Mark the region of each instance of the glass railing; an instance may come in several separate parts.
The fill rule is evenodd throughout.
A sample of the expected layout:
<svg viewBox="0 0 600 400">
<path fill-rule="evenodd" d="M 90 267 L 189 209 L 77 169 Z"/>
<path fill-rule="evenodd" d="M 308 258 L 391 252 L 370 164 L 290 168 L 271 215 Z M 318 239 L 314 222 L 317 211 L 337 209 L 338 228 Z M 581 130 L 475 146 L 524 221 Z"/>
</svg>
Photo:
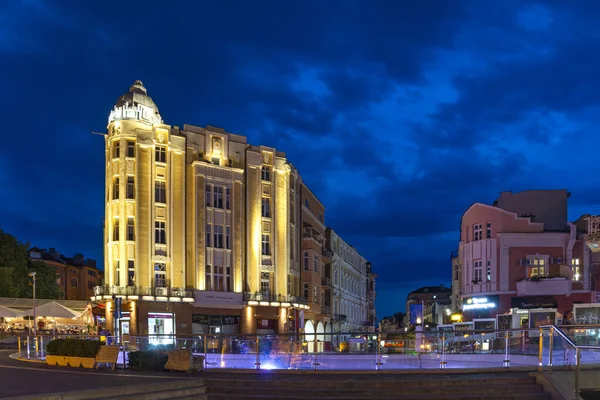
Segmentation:
<svg viewBox="0 0 600 400">
<path fill-rule="evenodd" d="M 428 369 L 469 369 L 522 367 L 534 370 L 539 367 L 539 329 L 484 331 L 467 330 L 388 334 L 374 333 L 338 332 L 330 334 L 222 335 L 200 335 L 185 337 L 173 335 L 160 335 L 111 337 L 87 336 L 24 336 L 19 338 L 18 355 L 22 358 L 45 358 L 47 343 L 57 337 L 74 337 L 104 341 L 108 344 L 121 346 L 124 355 L 120 362 L 121 366 L 128 359 L 127 354 L 134 351 L 167 351 L 171 349 L 189 349 L 193 357 L 207 369 L 251 369 L 375 370 Z M 556 351 L 552 356 L 558 360 L 559 355 Z"/>
<path fill-rule="evenodd" d="M 581 369 L 597 369 L 600 365 L 600 325 L 569 325 L 565 326 L 545 326 L 540 328 L 538 333 L 540 340 L 539 348 L 538 352 L 539 356 L 539 369 L 542 373 L 546 371 L 551 372 L 555 369 L 570 371 L 573 376 L 573 390 L 574 398 L 579 399 L 581 390 L 580 383 Z"/>
</svg>

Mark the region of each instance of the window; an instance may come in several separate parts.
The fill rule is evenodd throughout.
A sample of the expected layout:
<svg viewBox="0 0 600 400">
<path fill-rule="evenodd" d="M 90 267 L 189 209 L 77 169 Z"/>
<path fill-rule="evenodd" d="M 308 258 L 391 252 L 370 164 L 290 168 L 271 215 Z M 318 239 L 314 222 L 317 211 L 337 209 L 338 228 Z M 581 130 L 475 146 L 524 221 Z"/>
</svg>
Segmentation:
<svg viewBox="0 0 600 400">
<path fill-rule="evenodd" d="M 304 252 L 304 270 L 307 271 L 308 271 L 309 267 L 309 257 L 308 252 Z"/>
<path fill-rule="evenodd" d="M 211 265 L 206 265 L 205 268 L 205 290 L 210 291 L 212 291 L 212 270 Z"/>
<path fill-rule="evenodd" d="M 95 286 L 95 282 L 91 281 L 88 281 L 88 288 L 89 290 L 93 290 Z"/>
<path fill-rule="evenodd" d="M 166 276 L 166 264 L 162 263 L 155 263 L 154 267 L 155 277 L 154 283 L 155 287 L 160 288 L 162 288 L 167 287 Z"/>
<path fill-rule="evenodd" d="M 308 284 L 304 284 L 304 288 L 303 292 L 305 300 L 306 299 L 308 299 L 309 293 L 309 286 Z"/>
<path fill-rule="evenodd" d="M 118 241 L 119 239 L 119 220 L 117 217 L 114 221 L 113 230 L 113 241 Z"/>
<path fill-rule="evenodd" d="M 155 152 L 155 161 L 157 162 L 166 163 L 166 148 L 161 146 L 157 146 Z"/>
<path fill-rule="evenodd" d="M 115 268 L 115 284 L 116 286 L 120 286 L 120 264 L 119 260 L 115 260 L 114 262 Z"/>
<path fill-rule="evenodd" d="M 491 222 L 487 222 L 486 225 L 486 238 L 489 239 L 492 237 Z"/>
<path fill-rule="evenodd" d="M 218 248 L 223 248 L 223 226 L 221 225 L 215 225 L 214 228 L 214 238 L 213 247 Z"/>
<path fill-rule="evenodd" d="M 270 218 L 270 199 L 266 197 L 263 197 L 262 200 L 262 207 L 261 209 L 262 213 L 262 217 L 269 218 Z"/>
<path fill-rule="evenodd" d="M 127 227 L 127 239 L 128 241 L 132 241 L 135 240 L 135 236 L 134 231 L 135 233 L 134 218 L 129 217 L 131 218 L 128 218 Z"/>
<path fill-rule="evenodd" d="M 313 301 L 315 304 L 319 304 L 319 294 L 317 286 L 313 286 Z"/>
<path fill-rule="evenodd" d="M 162 181 L 156 181 L 155 184 L 155 202 L 158 203 L 166 203 L 166 182 Z"/>
<path fill-rule="evenodd" d="M 320 222 L 324 222 L 323 215 L 322 213 L 319 213 L 319 220 Z"/>
<path fill-rule="evenodd" d="M 135 157 L 135 142 L 133 141 L 127 141 L 127 152 L 126 156 L 129 157 Z"/>
<path fill-rule="evenodd" d="M 134 260 L 128 260 L 128 286 L 135 286 L 135 265 Z"/>
<path fill-rule="evenodd" d="M 290 234 L 290 258 L 291 260 L 295 260 L 295 232 L 292 227 Z"/>
<path fill-rule="evenodd" d="M 573 258 L 572 261 L 572 265 L 573 281 L 580 281 L 581 279 L 581 274 L 580 259 L 578 258 Z"/>
<path fill-rule="evenodd" d="M 78 279 L 76 278 L 72 278 L 71 277 L 70 282 L 71 287 L 78 287 Z"/>
<path fill-rule="evenodd" d="M 211 226 L 212 225 L 208 224 L 206 226 L 206 245 L 207 247 L 211 247 L 211 233 L 212 231 Z"/>
<path fill-rule="evenodd" d="M 478 283 L 482 281 L 482 261 L 480 260 L 478 261 L 474 261 L 473 278 L 473 283 Z"/>
<path fill-rule="evenodd" d="M 264 181 L 270 181 L 270 170 L 268 166 L 262 166 L 261 171 L 261 179 Z"/>
<path fill-rule="evenodd" d="M 487 269 L 487 273 L 486 278 L 487 282 L 491 282 L 491 267 L 488 266 Z"/>
<path fill-rule="evenodd" d="M 226 202 L 225 208 L 229 210 L 230 209 L 230 188 L 227 187 L 226 190 L 225 202 Z"/>
<path fill-rule="evenodd" d="M 230 227 L 228 225 L 226 228 L 226 244 L 225 248 L 227 249 L 231 249 L 230 231 Z"/>
<path fill-rule="evenodd" d="M 260 291 L 263 295 L 270 295 L 270 273 L 268 272 L 261 272 L 261 276 Z M 263 299 L 265 300 L 269 300 L 268 297 L 267 299 Z"/>
<path fill-rule="evenodd" d="M 205 188 L 206 207 L 210 207 L 212 206 L 211 201 L 211 185 L 206 185 Z"/>
<path fill-rule="evenodd" d="M 88 275 L 90 276 L 94 276 L 95 278 L 96 274 L 96 271 L 90 270 L 88 270 Z"/>
<path fill-rule="evenodd" d="M 315 272 L 319 272 L 319 266 L 320 262 L 319 261 L 319 257 L 316 255 L 313 256 L 314 263 L 313 267 Z"/>
<path fill-rule="evenodd" d="M 482 239 L 482 225 L 480 224 L 476 224 L 473 226 L 474 236 L 474 241 L 477 241 Z"/>
<path fill-rule="evenodd" d="M 221 161 L 219 157 L 213 157 L 212 160 L 211 160 L 214 165 L 220 166 L 220 161 Z"/>
<path fill-rule="evenodd" d="M 263 234 L 262 237 L 262 255 L 271 255 L 270 248 L 270 239 L 268 234 Z"/>
<path fill-rule="evenodd" d="M 166 244 L 166 225 L 165 221 L 155 221 L 155 243 L 158 244 Z"/>
<path fill-rule="evenodd" d="M 119 177 L 114 177 L 113 180 L 113 195 L 112 197 L 114 200 L 119 199 Z"/>
<path fill-rule="evenodd" d="M 119 141 L 115 141 L 113 147 L 113 158 L 119 158 L 120 156 L 120 143 Z"/>
<path fill-rule="evenodd" d="M 309 203 L 310 205 L 309 200 L 309 199 L 305 199 L 305 207 L 309 208 Z"/>
<path fill-rule="evenodd" d="M 128 176 L 127 179 L 126 198 L 129 199 L 134 199 L 135 197 L 135 190 L 134 177 Z"/>
<path fill-rule="evenodd" d="M 223 187 L 219 186 L 214 186 L 213 191 L 213 207 L 218 208 L 223 208 Z"/>
</svg>

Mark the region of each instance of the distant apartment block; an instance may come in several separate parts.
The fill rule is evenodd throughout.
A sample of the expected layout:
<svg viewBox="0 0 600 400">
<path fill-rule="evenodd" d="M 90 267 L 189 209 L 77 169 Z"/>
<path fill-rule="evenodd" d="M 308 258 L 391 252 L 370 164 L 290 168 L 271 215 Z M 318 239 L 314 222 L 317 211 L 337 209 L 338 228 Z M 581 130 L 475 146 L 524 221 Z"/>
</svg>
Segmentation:
<svg viewBox="0 0 600 400">
<path fill-rule="evenodd" d="M 492 316 L 507 312 L 513 308 L 556 308 L 561 313 L 572 308 L 573 304 L 590 302 L 593 288 L 593 260 L 592 253 L 587 245 L 587 215 L 574 223 L 567 222 L 567 202 L 570 194 L 565 190 L 533 190 L 518 193 L 502 192 L 493 205 L 474 203 L 462 216 L 458 253 L 452 257 L 453 291 L 453 309 L 463 309 L 464 318 Z M 485 302 L 487 308 L 482 310 L 481 302 Z"/>
<path fill-rule="evenodd" d="M 55 268 L 57 276 L 57 282 L 64 294 L 64 300 L 89 300 L 94 294 L 94 287 L 99 286 L 103 284 L 103 271 L 96 267 L 96 261 L 92 259 L 87 259 L 81 254 L 75 254 L 72 258 L 61 254 L 53 248 L 48 249 L 41 249 L 35 247 L 29 250 L 29 258 L 34 261 L 40 261 L 51 267 Z"/>
</svg>

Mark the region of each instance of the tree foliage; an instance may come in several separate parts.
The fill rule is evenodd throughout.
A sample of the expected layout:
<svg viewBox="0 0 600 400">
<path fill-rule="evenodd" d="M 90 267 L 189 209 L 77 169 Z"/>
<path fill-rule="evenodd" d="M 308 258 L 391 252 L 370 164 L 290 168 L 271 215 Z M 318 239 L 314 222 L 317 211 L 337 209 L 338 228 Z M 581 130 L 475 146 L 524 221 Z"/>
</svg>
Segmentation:
<svg viewBox="0 0 600 400">
<path fill-rule="evenodd" d="M 13 236 L 0 229 L 0 297 L 23 298 L 31 298 L 33 289 L 31 284 L 32 280 L 28 275 L 29 272 L 36 271 L 36 298 L 57 299 L 62 298 L 62 292 L 60 287 L 57 283 L 57 274 L 55 269 L 41 262 L 33 262 L 28 259 L 27 254 L 28 245 L 20 242 Z"/>
</svg>

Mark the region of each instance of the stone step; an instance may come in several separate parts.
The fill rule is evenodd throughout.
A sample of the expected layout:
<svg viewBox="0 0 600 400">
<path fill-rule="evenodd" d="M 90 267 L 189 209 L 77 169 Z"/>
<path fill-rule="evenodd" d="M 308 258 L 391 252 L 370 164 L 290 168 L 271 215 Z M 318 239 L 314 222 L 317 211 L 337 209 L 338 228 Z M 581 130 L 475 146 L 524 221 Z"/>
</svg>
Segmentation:
<svg viewBox="0 0 600 400">
<path fill-rule="evenodd" d="M 406 396 L 402 395 L 386 398 L 386 400 L 482 400 L 551 400 L 550 394 L 542 392 L 540 393 L 512 394 L 492 394 L 470 395 L 461 394 L 453 395 L 433 395 L 423 394 Z M 304 396 L 288 393 L 284 398 L 280 395 L 260 394 L 244 395 L 236 394 L 232 395 L 228 394 L 213 394 L 209 393 L 206 400 L 281 400 L 282 398 L 286 400 L 312 400 L 316 399 L 323 400 L 373 400 L 373 395 L 366 395 L 358 397 L 341 395 L 324 396 L 313 394 Z"/>
<path fill-rule="evenodd" d="M 206 387 L 202 386 L 191 387 L 174 389 L 169 389 L 157 391 L 144 391 L 133 394 L 119 396 L 119 400 L 167 400 L 185 398 L 193 398 L 198 399 L 202 397 L 206 398 Z M 91 399 L 94 400 L 111 400 L 115 398 L 111 396 L 107 397 L 102 397 Z"/>
<path fill-rule="evenodd" d="M 329 377 L 320 377 L 304 379 L 286 379 L 282 377 L 265 376 L 250 378 L 241 375 L 238 380 L 234 376 L 216 379 L 208 376 L 203 379 L 207 387 L 218 386 L 234 386 L 246 388 L 259 387 L 282 387 L 293 388 L 310 386 L 316 388 L 362 388 L 367 387 L 375 389 L 396 388 L 400 389 L 415 388 L 433 388 L 443 385 L 444 387 L 455 386 L 515 386 L 531 384 L 535 384 L 535 378 L 526 375 L 522 375 L 517 377 L 492 375 L 483 377 L 457 377 L 426 375 L 422 375 L 411 379 L 402 378 L 382 379 L 372 375 L 370 379 L 354 379 L 346 377 L 333 378 Z"/>
<path fill-rule="evenodd" d="M 500 386 L 495 385 L 469 386 L 452 386 L 448 387 L 442 386 L 431 388 L 421 388 L 399 389 L 395 388 L 387 389 L 374 389 L 369 387 L 365 387 L 360 389 L 350 388 L 330 388 L 326 389 L 320 388 L 315 388 L 310 386 L 289 388 L 259 387 L 248 388 L 223 386 L 212 386 L 208 387 L 208 394 L 223 394 L 243 396 L 244 395 L 257 395 L 262 394 L 274 396 L 277 395 L 283 398 L 290 393 L 299 396 L 307 397 L 318 393 L 319 397 L 326 397 L 343 396 L 353 398 L 370 397 L 380 399 L 392 399 L 401 396 L 414 396 L 427 394 L 433 396 L 469 394 L 472 395 L 490 394 L 497 395 L 536 393 L 542 392 L 542 386 L 533 384 L 535 385 L 522 385 Z"/>
<path fill-rule="evenodd" d="M 203 393 L 207 392 L 202 379 L 182 379 L 180 380 L 160 380 L 155 383 L 140 385 L 129 385 L 104 387 L 100 389 L 95 389 L 71 391 L 56 393 L 41 394 L 17 397 L 21 400 L 90 400 L 113 399 L 117 398 L 122 399 L 135 399 L 127 396 L 143 396 L 139 399 L 149 399 L 148 394 L 155 392 L 164 392 L 175 393 L 179 391 L 193 390 L 194 391 L 200 390 Z M 162 398 L 171 398 L 169 397 L 158 397 L 153 400 L 159 400 Z M 181 393 L 183 395 L 188 393 Z"/>
</svg>

